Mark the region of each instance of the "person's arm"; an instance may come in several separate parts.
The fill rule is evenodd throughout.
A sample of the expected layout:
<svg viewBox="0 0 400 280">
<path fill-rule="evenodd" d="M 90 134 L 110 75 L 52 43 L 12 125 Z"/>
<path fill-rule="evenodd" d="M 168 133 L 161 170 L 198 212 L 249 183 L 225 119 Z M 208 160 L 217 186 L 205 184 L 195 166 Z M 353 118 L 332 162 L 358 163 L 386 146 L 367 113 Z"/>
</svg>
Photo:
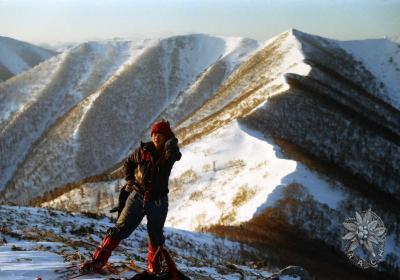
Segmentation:
<svg viewBox="0 0 400 280">
<path fill-rule="evenodd" d="M 138 164 L 138 149 L 131 153 L 125 161 L 124 164 L 125 179 L 128 184 L 128 185 L 132 185 L 134 181 L 135 175 L 135 170 Z"/>
</svg>

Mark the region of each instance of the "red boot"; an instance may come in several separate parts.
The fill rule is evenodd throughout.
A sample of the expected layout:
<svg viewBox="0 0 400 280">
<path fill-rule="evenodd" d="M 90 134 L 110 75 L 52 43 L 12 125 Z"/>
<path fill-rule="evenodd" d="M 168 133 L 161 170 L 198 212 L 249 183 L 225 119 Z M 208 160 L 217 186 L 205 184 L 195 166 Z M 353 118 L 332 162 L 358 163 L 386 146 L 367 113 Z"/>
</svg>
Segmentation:
<svg viewBox="0 0 400 280">
<path fill-rule="evenodd" d="M 179 280 L 177 268 L 175 263 L 172 259 L 168 252 L 161 246 L 154 246 L 149 242 L 148 248 L 147 265 L 147 270 L 148 274 L 153 275 L 157 275 L 163 272 L 162 261 L 164 260 L 166 264 L 172 280 Z"/>
<path fill-rule="evenodd" d="M 159 246 L 153 246 L 150 241 L 148 245 L 147 265 L 147 272 L 152 275 L 156 275 L 161 272 L 162 265 L 161 260 L 161 247 Z"/>
<path fill-rule="evenodd" d="M 179 280 L 178 273 L 178 271 L 175 263 L 172 259 L 170 255 L 166 249 L 162 248 L 162 252 L 161 250 L 162 256 L 166 262 L 171 276 L 170 280 Z"/>
<path fill-rule="evenodd" d="M 87 261 L 81 266 L 80 271 L 83 272 L 98 272 L 107 262 L 112 252 L 118 245 L 120 241 L 118 240 L 112 239 L 108 234 L 103 240 L 101 246 L 97 247 L 94 253 L 93 254 L 92 260 Z"/>
</svg>

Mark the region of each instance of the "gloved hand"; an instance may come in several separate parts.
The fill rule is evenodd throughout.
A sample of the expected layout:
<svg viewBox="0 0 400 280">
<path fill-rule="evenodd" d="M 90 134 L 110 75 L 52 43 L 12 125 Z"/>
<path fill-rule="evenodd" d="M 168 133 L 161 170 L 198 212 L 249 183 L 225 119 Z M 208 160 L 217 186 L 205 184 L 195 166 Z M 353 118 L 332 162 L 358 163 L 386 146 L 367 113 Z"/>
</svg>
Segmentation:
<svg viewBox="0 0 400 280">
<path fill-rule="evenodd" d="M 110 210 L 110 213 L 118 212 L 118 218 L 120 214 L 125 205 L 127 199 L 130 193 L 131 192 L 127 190 L 127 185 L 126 185 L 122 188 L 121 188 L 118 200 L 118 205 Z"/>
<path fill-rule="evenodd" d="M 178 145 L 178 139 L 175 137 L 173 137 L 166 141 L 165 146 L 165 158 L 168 160 L 179 160 L 181 156 Z"/>
<path fill-rule="evenodd" d="M 165 150 L 170 150 L 176 148 L 178 148 L 178 139 L 175 137 L 173 137 L 171 138 L 165 142 Z"/>
</svg>

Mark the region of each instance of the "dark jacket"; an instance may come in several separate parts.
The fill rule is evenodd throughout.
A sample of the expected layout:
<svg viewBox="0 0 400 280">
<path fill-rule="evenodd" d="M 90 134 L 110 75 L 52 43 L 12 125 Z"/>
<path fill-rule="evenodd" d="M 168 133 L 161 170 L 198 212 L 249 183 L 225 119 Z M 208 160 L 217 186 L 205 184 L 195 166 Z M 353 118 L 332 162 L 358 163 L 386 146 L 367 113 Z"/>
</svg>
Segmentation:
<svg viewBox="0 0 400 280">
<path fill-rule="evenodd" d="M 141 143 L 139 148 L 138 148 L 124 161 L 125 175 L 125 179 L 128 183 L 128 185 L 133 187 L 138 193 L 144 195 L 146 194 L 149 201 L 154 200 L 158 200 L 169 192 L 168 187 L 168 183 L 171 170 L 175 161 L 180 160 L 181 156 L 178 145 L 177 146 L 178 140 L 174 137 L 167 141 L 165 145 L 165 148 L 162 153 L 158 152 L 152 142 Z"/>
</svg>

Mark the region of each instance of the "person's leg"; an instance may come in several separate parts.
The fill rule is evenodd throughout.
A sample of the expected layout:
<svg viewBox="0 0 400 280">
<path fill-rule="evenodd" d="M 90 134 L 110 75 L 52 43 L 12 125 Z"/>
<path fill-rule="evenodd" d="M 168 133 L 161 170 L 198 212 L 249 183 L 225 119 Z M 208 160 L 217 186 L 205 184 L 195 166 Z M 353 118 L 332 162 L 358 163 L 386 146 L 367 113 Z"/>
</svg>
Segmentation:
<svg viewBox="0 0 400 280">
<path fill-rule="evenodd" d="M 103 240 L 101 246 L 97 247 L 93 254 L 93 258 L 82 265 L 81 271 L 99 271 L 106 263 L 111 255 L 112 251 L 116 248 L 121 240 L 126 238 L 135 230 L 142 220 L 144 216 L 144 211 L 142 201 L 136 197 L 135 198 L 135 193 L 131 193 L 128 198 L 125 206 L 121 214 L 116 223 L 116 227 L 108 229 L 108 234 Z"/>
<path fill-rule="evenodd" d="M 141 197 L 134 192 L 132 192 L 127 199 L 125 206 L 122 211 L 116 223 L 116 226 L 110 230 L 110 234 L 113 238 L 121 240 L 126 238 L 130 236 L 131 234 L 137 227 L 143 219 L 145 212 L 143 206 L 143 201 Z"/>
<path fill-rule="evenodd" d="M 149 240 L 148 243 L 148 255 L 147 259 L 148 265 L 147 270 L 151 273 L 156 273 L 159 268 L 159 262 L 161 255 L 160 251 L 165 241 L 165 238 L 163 232 L 164 224 L 167 216 L 168 208 L 168 197 L 166 196 L 159 200 L 150 202 L 145 204 L 145 210 L 147 217 L 147 228 Z"/>
</svg>

